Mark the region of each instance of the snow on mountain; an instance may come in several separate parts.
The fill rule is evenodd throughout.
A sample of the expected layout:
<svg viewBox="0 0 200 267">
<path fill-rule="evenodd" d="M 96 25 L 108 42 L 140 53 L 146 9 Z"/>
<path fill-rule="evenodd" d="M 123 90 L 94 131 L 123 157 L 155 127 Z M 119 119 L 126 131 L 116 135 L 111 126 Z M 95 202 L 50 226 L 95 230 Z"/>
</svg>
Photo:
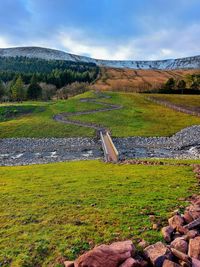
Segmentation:
<svg viewBox="0 0 200 267">
<path fill-rule="evenodd" d="M 200 69 L 200 56 L 196 56 L 176 59 L 160 60 L 151 61 L 117 60 L 107 60 L 95 59 L 83 56 L 80 56 L 53 49 L 37 47 L 16 47 L 14 48 L 4 48 L 0 49 L 0 57 L 11 57 L 22 56 L 32 58 L 39 58 L 47 60 L 64 60 L 76 62 L 80 62 L 95 63 L 99 66 L 111 67 L 118 68 L 144 69 L 156 69 L 160 70 L 177 69 Z"/>
</svg>

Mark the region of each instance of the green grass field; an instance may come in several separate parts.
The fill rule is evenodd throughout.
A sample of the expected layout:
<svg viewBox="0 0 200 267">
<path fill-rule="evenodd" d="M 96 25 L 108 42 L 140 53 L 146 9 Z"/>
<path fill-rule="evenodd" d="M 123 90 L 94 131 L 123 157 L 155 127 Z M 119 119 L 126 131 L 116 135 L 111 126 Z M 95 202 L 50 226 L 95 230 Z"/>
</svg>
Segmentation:
<svg viewBox="0 0 200 267">
<path fill-rule="evenodd" d="M 200 117 L 193 116 L 186 114 L 178 112 L 160 105 L 154 103 L 146 99 L 146 95 L 137 94 L 117 93 L 109 93 L 112 97 L 111 99 L 107 99 L 106 102 L 121 104 L 124 108 L 121 110 L 117 110 L 109 112 L 104 112 L 100 113 L 81 116 L 74 116 L 73 118 L 86 121 L 98 123 L 103 123 L 103 125 L 108 127 L 112 131 L 112 135 L 117 137 L 130 136 L 169 136 L 175 133 L 185 127 L 190 126 L 196 124 L 200 124 Z"/>
<path fill-rule="evenodd" d="M 60 259 L 73 259 L 81 253 L 97 244 L 130 238 L 137 243 L 137 238 L 145 238 L 149 243 L 161 239 L 160 231 L 152 230 L 152 223 L 149 218 L 149 214 L 155 214 L 155 222 L 164 223 L 172 211 L 180 206 L 185 206 L 187 202 L 178 200 L 198 191 L 197 181 L 190 167 L 164 166 L 118 165 L 108 164 L 98 161 L 73 162 L 19 167 L 0 167 L 0 266 L 18 266 L 22 267 L 45 266 L 59 266 Z"/>
<path fill-rule="evenodd" d="M 110 99 L 99 99 L 102 101 L 119 104 L 123 104 L 123 109 L 114 111 L 97 113 L 88 115 L 74 116 L 76 119 L 88 122 L 94 122 L 108 127 L 112 132 L 113 136 L 168 136 L 173 134 L 185 127 L 200 123 L 200 118 L 186 114 L 178 112 L 154 103 L 145 99 L 146 95 L 138 94 L 114 93 L 108 93 L 113 97 Z M 78 98 L 87 97 L 95 97 L 90 91 L 84 94 L 77 96 L 66 101 L 38 102 L 28 102 L 18 105 L 33 105 L 38 107 L 33 113 L 25 115 L 0 123 L 0 138 L 15 137 L 55 137 L 88 136 L 94 136 L 94 131 L 87 128 L 64 124 L 56 122 L 52 119 L 53 115 L 63 112 L 70 112 L 81 111 L 96 108 L 101 108 L 102 106 L 92 103 L 80 103 Z M 192 105 L 196 105 L 198 101 L 198 96 L 178 96 Z M 43 107 L 46 110 L 40 111 L 39 107 Z M 177 96 L 169 96 L 173 98 Z M 4 105 L 0 105 L 1 109 Z"/>
<path fill-rule="evenodd" d="M 0 138 L 19 137 L 60 137 L 79 136 L 83 136 L 87 135 L 92 136 L 95 131 L 81 127 L 59 123 L 53 120 L 53 115 L 63 112 L 69 112 L 80 111 L 95 108 L 99 106 L 94 104 L 87 105 L 87 103 L 81 103 L 78 99 L 82 96 L 72 98 L 66 101 L 62 101 L 38 102 L 32 102 L 28 101 L 21 104 L 13 104 L 16 105 L 27 105 L 31 106 L 32 105 L 37 107 L 32 114 L 25 115 L 0 123 Z M 86 97 L 92 95 L 85 92 L 84 96 Z M 7 107 L 9 105 L 0 105 L 0 107 Z M 39 111 L 41 106 L 45 111 Z M 9 106 L 12 106 L 11 103 Z"/>
</svg>

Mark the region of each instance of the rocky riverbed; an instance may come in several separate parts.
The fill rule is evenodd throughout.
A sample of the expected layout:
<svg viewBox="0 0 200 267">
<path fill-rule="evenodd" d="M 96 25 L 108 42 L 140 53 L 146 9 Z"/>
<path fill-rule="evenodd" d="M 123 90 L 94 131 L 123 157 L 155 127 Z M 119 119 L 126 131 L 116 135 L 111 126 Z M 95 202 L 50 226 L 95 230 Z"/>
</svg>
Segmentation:
<svg viewBox="0 0 200 267">
<path fill-rule="evenodd" d="M 82 160 L 103 158 L 103 154 L 100 141 L 94 138 L 46 138 L 42 139 L 30 138 L 13 138 L 9 139 L 0 139 L 0 166 L 24 165 L 66 161 L 71 160 Z M 200 159 L 200 125 L 186 128 L 171 137 L 139 137 L 117 138 L 113 138 L 114 143 L 119 151 L 120 159 L 143 158 L 167 158 L 190 159 Z"/>
<path fill-rule="evenodd" d="M 171 137 L 139 137 L 117 138 L 113 139 L 114 142 L 119 153 L 121 159 L 140 158 L 166 158 L 189 159 L 200 159 L 200 125 L 196 125 L 191 127 L 185 128 Z"/>
<path fill-rule="evenodd" d="M 58 162 L 72 160 L 77 160 L 96 159 L 102 157 L 101 146 L 100 141 L 90 138 L 46 138 L 42 139 L 30 138 L 13 138 L 9 139 L 0 139 L 0 166 L 21 165 L 38 164 L 54 162 Z"/>
</svg>

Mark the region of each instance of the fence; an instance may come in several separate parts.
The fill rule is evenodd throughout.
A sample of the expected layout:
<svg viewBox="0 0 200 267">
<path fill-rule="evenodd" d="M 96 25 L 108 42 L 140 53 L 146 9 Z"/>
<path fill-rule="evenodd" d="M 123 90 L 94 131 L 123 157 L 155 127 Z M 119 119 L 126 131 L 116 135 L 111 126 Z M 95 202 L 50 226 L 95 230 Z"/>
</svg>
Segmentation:
<svg viewBox="0 0 200 267">
<path fill-rule="evenodd" d="M 191 110 L 187 108 L 186 108 L 176 105 L 164 100 L 159 100 L 154 97 L 146 97 L 146 99 L 158 104 L 159 104 L 172 109 L 177 111 L 185 113 L 196 116 L 200 116 L 200 112 Z"/>
</svg>

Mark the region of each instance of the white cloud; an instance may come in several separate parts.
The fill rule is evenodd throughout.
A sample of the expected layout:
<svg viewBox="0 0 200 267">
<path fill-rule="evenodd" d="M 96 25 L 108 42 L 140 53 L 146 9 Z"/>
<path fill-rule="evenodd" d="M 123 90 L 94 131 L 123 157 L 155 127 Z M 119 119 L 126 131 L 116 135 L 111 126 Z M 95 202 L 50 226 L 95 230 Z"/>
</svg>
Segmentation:
<svg viewBox="0 0 200 267">
<path fill-rule="evenodd" d="M 95 35 L 91 37 L 91 35 L 78 29 L 62 29 L 51 33 L 50 37 L 32 39 L 31 37 L 27 38 L 25 43 L 24 38 L 18 40 L 18 42 L 9 40 L 5 36 L 0 36 L 0 47 L 7 47 L 15 45 L 22 46 L 40 46 L 64 50 L 71 53 L 79 55 L 85 55 L 99 59 L 122 60 L 152 60 L 183 57 L 200 54 L 200 49 L 199 45 L 200 41 L 200 25 L 195 24 L 185 28 L 179 29 L 164 29 L 146 34 L 136 38 L 133 37 L 128 40 L 123 40 L 116 42 L 110 38 L 106 39 L 98 39 Z"/>
<path fill-rule="evenodd" d="M 1 36 L 0 37 L 0 48 L 5 48 L 10 46 L 9 42 L 8 41 L 5 37 Z"/>
<path fill-rule="evenodd" d="M 88 55 L 94 58 L 102 59 L 119 60 L 151 60 L 171 58 L 183 57 L 195 55 L 200 54 L 199 41 L 200 43 L 200 25 L 195 24 L 186 28 L 181 29 L 165 29 L 149 33 L 138 38 L 134 38 L 127 40 L 122 40 L 120 44 L 118 43 L 115 44 L 113 40 L 109 40 L 102 42 L 102 40 L 98 40 L 89 38 L 85 33 L 75 30 L 73 33 L 73 30 L 62 31 L 58 33 L 57 38 L 57 43 L 61 45 L 62 48 L 71 53 L 81 55 Z"/>
<path fill-rule="evenodd" d="M 67 33 L 63 32 L 59 32 L 58 40 L 63 47 L 69 52 L 74 54 L 83 55 L 89 55 L 94 58 L 101 59 L 117 59 L 115 60 L 120 59 L 129 58 L 130 54 L 130 50 L 125 46 L 117 46 L 113 47 L 113 45 L 108 43 L 104 45 L 99 45 L 95 42 L 91 40 L 87 40 L 87 37 L 82 36 L 81 38 L 79 37 L 74 36 L 67 31 Z"/>
</svg>

